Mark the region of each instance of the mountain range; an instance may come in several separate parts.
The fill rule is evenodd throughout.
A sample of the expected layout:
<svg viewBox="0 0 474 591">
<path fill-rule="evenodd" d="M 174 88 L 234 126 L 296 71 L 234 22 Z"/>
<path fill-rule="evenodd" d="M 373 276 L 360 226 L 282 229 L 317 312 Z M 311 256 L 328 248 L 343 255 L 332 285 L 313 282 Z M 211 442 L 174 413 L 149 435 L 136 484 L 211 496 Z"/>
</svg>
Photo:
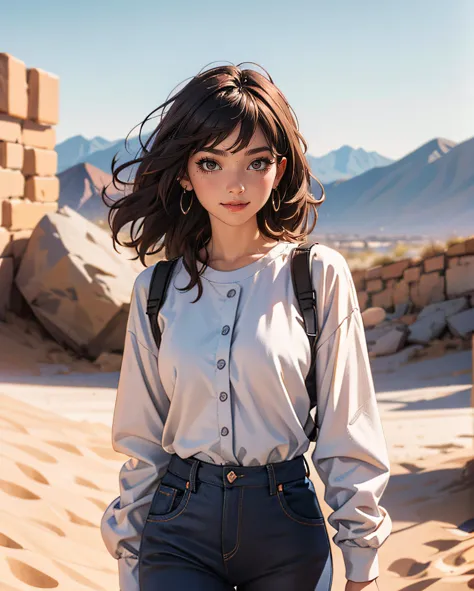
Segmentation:
<svg viewBox="0 0 474 591">
<path fill-rule="evenodd" d="M 423 234 L 427 237 L 445 239 L 453 234 L 470 235 L 474 233 L 474 137 L 459 143 L 436 137 L 395 162 L 375 152 L 369 152 L 346 145 L 323 156 L 317 157 L 306 155 L 312 173 L 325 187 L 326 199 L 320 207 L 317 228 L 318 233 L 348 234 L 360 237 L 371 235 L 383 236 Z M 100 196 L 101 187 L 112 182 L 111 165 L 113 156 L 118 153 L 118 163 L 133 158 L 139 151 L 138 135 L 128 139 L 126 152 L 123 139 L 112 141 L 99 137 L 88 140 L 81 136 L 75 136 L 56 146 L 58 152 L 60 188 L 60 205 L 67 204 L 89 219 L 97 222 L 106 220 L 108 211 Z M 319 185 L 312 180 L 312 192 L 317 198 L 322 193 Z M 106 191 L 112 200 L 120 196 L 112 185 Z M 149 135 L 142 135 L 142 144 L 148 139 Z"/>
<path fill-rule="evenodd" d="M 351 179 L 325 184 L 326 199 L 319 209 L 318 228 L 340 234 L 357 234 L 362 237 L 374 233 L 378 236 L 400 234 L 418 234 L 443 239 L 453 235 L 474 235 L 474 137 L 460 143 L 437 137 L 400 159 L 384 167 L 373 168 Z M 315 196 L 320 197 L 320 188 L 314 181 L 312 185 Z"/>
</svg>

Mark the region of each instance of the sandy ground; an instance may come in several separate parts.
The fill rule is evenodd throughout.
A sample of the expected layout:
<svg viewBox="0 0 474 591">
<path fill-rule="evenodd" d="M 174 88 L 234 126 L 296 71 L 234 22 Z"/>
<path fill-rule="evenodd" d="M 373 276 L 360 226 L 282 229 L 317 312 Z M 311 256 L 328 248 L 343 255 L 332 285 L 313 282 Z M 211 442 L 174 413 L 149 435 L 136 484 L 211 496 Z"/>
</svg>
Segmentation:
<svg viewBox="0 0 474 591">
<path fill-rule="evenodd" d="M 0 518 L 0 591 L 24 591 L 39 588 L 69 591 L 118 590 L 116 563 L 103 546 L 99 528 L 100 518 L 107 505 L 118 493 L 118 472 L 126 457 L 113 452 L 109 441 L 118 371 L 105 372 L 89 362 L 75 358 L 44 337 L 33 323 L 0 323 L 0 433 L 1 437 Z M 452 591 L 474 588 L 474 411 L 470 408 L 471 374 L 471 350 L 448 353 L 441 357 L 410 363 L 393 372 L 384 372 L 378 358 L 372 361 L 378 401 L 392 464 L 392 475 L 382 501 L 393 519 L 393 533 L 379 550 L 381 573 L 378 582 L 380 590 L 433 591 Z M 334 591 L 343 590 L 345 582 L 342 555 L 332 542 L 334 566 Z M 313 467 L 311 475 L 326 518 L 331 510 L 324 502 L 324 488 Z M 314 443 L 306 454 L 309 461 Z M 336 532 L 328 525 L 330 537 Z"/>
</svg>

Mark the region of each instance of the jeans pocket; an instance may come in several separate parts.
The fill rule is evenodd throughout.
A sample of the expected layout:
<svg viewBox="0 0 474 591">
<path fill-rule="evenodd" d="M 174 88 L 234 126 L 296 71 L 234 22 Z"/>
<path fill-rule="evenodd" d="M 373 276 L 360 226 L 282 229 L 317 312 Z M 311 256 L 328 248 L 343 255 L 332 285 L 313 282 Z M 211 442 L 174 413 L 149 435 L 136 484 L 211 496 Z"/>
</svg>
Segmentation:
<svg viewBox="0 0 474 591">
<path fill-rule="evenodd" d="M 297 480 L 278 485 L 277 490 L 278 499 L 283 512 L 289 518 L 300 523 L 308 525 L 324 525 L 324 517 L 321 511 L 313 483 L 309 478 L 304 477 Z"/>
<path fill-rule="evenodd" d="M 166 473 L 158 486 L 153 498 L 147 518 L 148 522 L 168 521 L 180 515 L 185 509 L 188 503 L 191 492 L 186 486 L 186 481 L 176 477 L 169 478 Z"/>
</svg>

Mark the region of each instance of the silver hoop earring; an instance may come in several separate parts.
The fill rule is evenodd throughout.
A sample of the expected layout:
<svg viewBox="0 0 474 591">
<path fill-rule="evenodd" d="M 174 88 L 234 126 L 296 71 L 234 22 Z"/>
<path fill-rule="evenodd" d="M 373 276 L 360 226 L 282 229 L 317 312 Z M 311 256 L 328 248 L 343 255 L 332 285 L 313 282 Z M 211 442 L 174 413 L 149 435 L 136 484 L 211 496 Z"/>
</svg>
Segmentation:
<svg viewBox="0 0 474 591">
<path fill-rule="evenodd" d="M 272 191 L 272 204 L 275 211 L 277 211 L 280 209 L 281 203 L 281 199 L 279 193 L 275 187 Z M 273 192 L 274 190 L 277 194 L 279 198 L 279 200 L 278 207 L 275 207 L 274 196 Z"/>
<path fill-rule="evenodd" d="M 183 208 L 182 201 L 183 197 L 186 192 L 186 190 L 187 189 L 183 188 L 183 192 L 180 199 L 180 207 L 183 214 L 186 215 L 189 211 L 192 205 L 193 201 L 193 196 L 191 196 L 191 200 L 188 208 L 185 212 Z"/>
</svg>

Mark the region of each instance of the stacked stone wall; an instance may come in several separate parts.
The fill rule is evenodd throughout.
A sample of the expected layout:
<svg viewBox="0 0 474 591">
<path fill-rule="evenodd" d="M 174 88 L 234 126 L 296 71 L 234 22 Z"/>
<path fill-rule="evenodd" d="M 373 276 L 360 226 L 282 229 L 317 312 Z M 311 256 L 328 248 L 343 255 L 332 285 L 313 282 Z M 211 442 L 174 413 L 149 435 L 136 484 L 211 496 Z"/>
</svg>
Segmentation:
<svg viewBox="0 0 474 591">
<path fill-rule="evenodd" d="M 59 181 L 57 176 L 56 128 L 59 117 L 59 77 L 36 67 L 27 68 L 23 61 L 7 53 L 0 53 L 0 286 L 0 320 L 4 318 L 5 312 L 10 303 L 13 310 L 22 300 L 15 291 L 13 280 L 29 238 L 36 225 L 45 214 L 58 211 Z"/>
<path fill-rule="evenodd" d="M 468 297 L 471 307 L 474 307 L 474 235 L 465 240 L 448 247 L 446 251 L 424 258 L 405 259 L 363 270 L 353 270 L 352 274 L 356 288 L 361 310 L 363 311 L 371 307 L 380 307 L 393 314 L 398 306 L 409 303 L 411 312 L 417 312 L 431 304 L 464 296 Z"/>
</svg>

